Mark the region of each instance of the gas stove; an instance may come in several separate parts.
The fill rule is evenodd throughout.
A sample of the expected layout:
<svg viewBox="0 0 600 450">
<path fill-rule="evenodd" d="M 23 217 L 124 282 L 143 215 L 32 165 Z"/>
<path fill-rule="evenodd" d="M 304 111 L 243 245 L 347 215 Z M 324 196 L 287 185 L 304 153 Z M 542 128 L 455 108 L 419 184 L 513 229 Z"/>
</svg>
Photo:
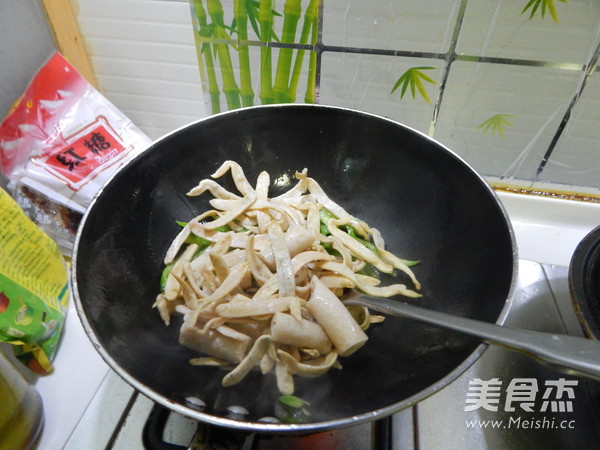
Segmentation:
<svg viewBox="0 0 600 450">
<path fill-rule="evenodd" d="M 60 349 L 55 360 L 55 374 L 35 381 L 45 404 L 45 426 L 38 444 L 39 449 L 101 449 L 174 448 L 279 449 L 324 448 L 339 449 L 536 448 L 583 448 L 600 439 L 600 383 L 554 372 L 526 356 L 498 347 L 491 347 L 457 380 L 416 405 L 379 421 L 350 428 L 301 437 L 249 435 L 209 427 L 165 409 L 131 387 L 106 365 L 89 342 L 71 304 Z M 582 336 L 582 332 L 571 305 L 568 283 L 568 267 L 573 250 L 585 234 L 600 223 L 600 205 L 589 203 L 500 192 L 499 196 L 506 208 L 513 226 L 519 252 L 518 288 L 505 324 L 514 327 Z"/>
</svg>

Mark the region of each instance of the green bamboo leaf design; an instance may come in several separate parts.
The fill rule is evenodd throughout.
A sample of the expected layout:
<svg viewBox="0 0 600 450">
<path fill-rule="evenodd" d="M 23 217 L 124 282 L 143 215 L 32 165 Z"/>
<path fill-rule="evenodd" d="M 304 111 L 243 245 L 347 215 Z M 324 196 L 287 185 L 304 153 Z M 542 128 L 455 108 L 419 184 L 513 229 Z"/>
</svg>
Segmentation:
<svg viewBox="0 0 600 450">
<path fill-rule="evenodd" d="M 304 17 L 304 22 L 301 31 L 299 42 L 301 44 L 306 44 L 313 36 L 312 30 L 317 27 L 318 5 L 318 0 L 310 0 L 309 4 L 306 9 Z M 296 53 L 296 58 L 294 62 L 292 71 L 287 95 L 285 101 L 290 102 L 294 102 L 296 99 L 297 88 L 303 65 L 305 50 L 299 48 Z M 309 72 L 310 70 L 310 61 L 309 63 Z"/>
<path fill-rule="evenodd" d="M 228 45 L 215 42 L 213 46 L 215 54 L 219 61 L 223 83 L 222 90 L 225 95 L 229 110 L 241 107 L 240 90 L 236 82 L 231 58 Z M 228 35 L 224 23 L 224 13 L 222 3 L 218 0 L 207 0 L 207 12 L 215 26 L 214 33 L 214 37 L 218 39 L 227 39 Z"/>
<path fill-rule="evenodd" d="M 547 10 L 556 24 L 558 21 L 558 16 L 554 2 L 554 0 L 530 0 L 526 5 L 521 12 L 522 15 L 530 9 L 530 14 L 529 19 L 531 20 L 539 10 L 542 18 L 544 18 Z M 557 0 L 563 3 L 568 3 L 568 0 Z"/>
<path fill-rule="evenodd" d="M 276 101 L 281 103 L 289 101 L 288 90 L 290 78 L 290 72 L 294 51 L 293 49 L 283 47 L 279 49 L 277 65 L 273 87 L 273 92 Z M 286 0 L 284 4 L 284 19 L 281 38 L 282 43 L 294 43 L 296 36 L 297 26 L 302 14 L 302 0 Z"/>
<path fill-rule="evenodd" d="M 260 87 L 259 96 L 263 104 L 273 103 L 274 99 L 272 85 L 272 52 L 270 46 L 261 46 L 260 51 L 261 58 L 260 77 Z M 260 0 L 258 14 L 260 29 L 259 39 L 264 42 L 268 42 L 271 35 L 272 37 L 273 17 L 272 0 Z"/>
<path fill-rule="evenodd" d="M 226 40 L 224 41 L 230 40 L 230 36 L 227 30 L 228 28 L 225 26 L 221 24 L 216 23 L 218 24 L 213 23 L 211 25 L 213 29 L 212 36 L 213 38 L 217 39 Z"/>
<path fill-rule="evenodd" d="M 260 36 L 260 32 L 258 22 L 258 18 L 257 18 L 259 6 L 259 2 L 254 0 L 246 0 L 245 5 L 248 15 L 248 19 L 254 32 L 255 32 L 256 36 Z"/>
<path fill-rule="evenodd" d="M 199 60 L 203 59 L 208 83 L 208 90 L 211 101 L 212 113 L 220 112 L 220 89 L 217 80 L 213 57 L 209 43 L 205 42 L 205 38 L 210 38 L 214 33 L 214 24 L 208 24 L 208 19 L 206 11 L 200 0 L 194 0 L 193 4 L 199 29 L 198 32 L 200 47 L 200 53 L 198 56 Z"/>
<path fill-rule="evenodd" d="M 420 94 L 425 100 L 427 103 L 431 103 L 430 99 L 424 86 L 423 81 L 433 84 L 437 84 L 436 81 L 424 73 L 423 70 L 434 70 L 436 67 L 429 67 L 422 66 L 410 68 L 399 78 L 392 88 L 390 94 L 392 94 L 401 87 L 400 99 L 402 99 L 410 86 L 412 98 L 416 98 L 416 91 L 418 90 Z"/>
<path fill-rule="evenodd" d="M 261 42 L 276 42 L 294 43 L 297 37 L 296 33 L 303 10 L 302 0 L 286 0 L 283 7 L 283 16 L 274 9 L 273 0 L 233 0 L 233 19 L 230 26 L 224 24 L 224 10 L 221 0 L 192 0 L 198 23 L 196 38 L 198 49 L 198 57 L 204 59 L 213 113 L 220 110 L 219 94 L 224 93 L 228 109 L 235 109 L 241 106 L 251 106 L 255 102 L 248 46 L 241 44 L 251 39 L 248 35 L 251 28 Z M 259 97 L 262 103 L 285 102 L 295 101 L 300 73 L 304 67 L 303 63 L 306 50 L 302 49 L 295 51 L 290 48 L 279 48 L 274 83 L 273 81 L 271 47 L 260 45 L 260 86 Z M 316 25 L 317 21 L 319 0 L 310 0 L 304 16 L 299 43 L 316 42 L 318 29 Z M 309 56 L 307 89 L 304 100 L 314 102 L 314 87 L 316 60 L 312 51 Z M 280 39 L 274 31 L 274 17 L 283 17 L 283 25 Z M 239 64 L 239 84 L 234 70 L 231 51 L 236 51 Z M 217 79 L 217 68 L 220 69 L 221 80 Z M 416 86 L 421 91 L 423 86 Z M 223 84 L 219 87 L 219 81 Z"/>
<path fill-rule="evenodd" d="M 207 24 L 203 26 L 202 26 L 198 32 L 201 37 L 205 38 L 209 38 L 213 37 L 215 28 L 214 24 Z"/>
<path fill-rule="evenodd" d="M 317 55 L 316 51 L 309 51 L 309 58 L 308 77 L 304 99 L 305 103 L 315 103 L 316 97 L 316 74 L 317 70 L 316 66 L 317 60 Z M 318 33 L 318 28 L 317 23 L 313 23 L 310 40 L 311 44 L 314 45 L 317 43 Z M 314 11 L 315 16 L 315 20 L 318 21 L 318 1 L 316 7 L 316 11 Z"/>
<path fill-rule="evenodd" d="M 213 38 L 215 33 L 215 28 L 214 24 L 208 24 L 204 26 L 199 29 L 198 34 L 203 41 L 209 39 Z M 201 52 L 203 53 L 207 51 L 211 51 L 211 45 L 207 42 L 203 42 L 201 48 Z"/>
<path fill-rule="evenodd" d="M 510 114 L 497 114 L 492 116 L 480 124 L 477 128 L 482 129 L 482 133 L 486 134 L 489 130 L 493 136 L 496 132 L 501 138 L 505 138 L 504 137 L 505 126 L 514 126 L 508 119 L 510 117 L 515 117 Z"/>
<path fill-rule="evenodd" d="M 254 103 L 254 92 L 252 88 L 252 73 L 250 64 L 249 49 L 247 45 L 238 45 L 238 57 L 240 72 L 240 94 L 242 106 L 252 106 Z M 248 4 L 246 0 L 234 0 L 234 16 L 238 26 L 238 36 L 241 41 L 248 41 L 248 28 L 247 26 L 249 21 L 247 8 Z"/>
<path fill-rule="evenodd" d="M 260 2 L 257 0 L 245 0 L 244 2 L 247 12 L 249 22 L 258 39 L 265 40 L 261 33 L 259 24 L 260 22 L 259 15 L 260 17 Z M 232 35 L 238 32 L 237 20 L 234 16 L 230 29 Z M 279 38 L 272 28 L 270 39 L 271 39 L 277 42 L 281 42 Z M 273 9 L 271 10 L 272 16 L 283 17 L 280 13 Z"/>
</svg>

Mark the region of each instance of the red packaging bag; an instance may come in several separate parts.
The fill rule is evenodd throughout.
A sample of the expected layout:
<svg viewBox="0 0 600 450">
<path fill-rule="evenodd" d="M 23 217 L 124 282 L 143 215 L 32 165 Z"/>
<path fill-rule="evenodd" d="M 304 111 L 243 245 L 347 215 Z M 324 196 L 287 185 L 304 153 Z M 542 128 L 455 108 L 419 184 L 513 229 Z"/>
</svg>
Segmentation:
<svg viewBox="0 0 600 450">
<path fill-rule="evenodd" d="M 0 168 L 10 181 L 10 186 L 18 201 L 31 216 L 30 209 L 19 200 L 29 201 L 35 208 L 37 217 L 31 217 L 40 223 L 39 211 L 49 215 L 71 234 L 75 233 L 78 221 L 96 193 L 120 165 L 140 153 L 150 144 L 151 140 L 109 101 L 84 79 L 60 53 L 55 52 L 36 74 L 23 95 L 0 125 Z"/>
</svg>

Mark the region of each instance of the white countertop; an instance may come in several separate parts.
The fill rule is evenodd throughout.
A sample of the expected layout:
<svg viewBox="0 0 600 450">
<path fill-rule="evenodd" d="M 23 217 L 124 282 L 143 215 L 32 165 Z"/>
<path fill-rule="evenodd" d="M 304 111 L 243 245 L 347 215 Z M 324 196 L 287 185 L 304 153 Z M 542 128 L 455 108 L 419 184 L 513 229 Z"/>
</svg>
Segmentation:
<svg viewBox="0 0 600 450">
<path fill-rule="evenodd" d="M 70 442 L 70 448 L 82 441 L 82 436 L 94 436 L 94 427 L 111 427 L 120 418 L 101 413 L 106 402 L 127 402 L 127 392 L 122 392 L 110 381 L 114 374 L 95 350 L 88 339 L 77 316 L 75 306 L 70 304 L 62 341 L 54 361 L 55 372 L 48 376 L 37 379 L 36 385 L 43 398 L 45 411 L 45 425 L 36 448 L 46 450 L 63 449 L 69 440 L 98 390 L 102 391 L 102 401 L 94 401 L 92 409 L 97 409 L 91 414 L 87 413 L 85 430 L 79 430 L 75 440 Z M 518 247 L 518 257 L 546 264 L 568 266 L 573 252 L 579 242 L 587 233 L 600 224 L 600 204 L 500 192 L 499 196 L 507 211 L 513 227 Z"/>
</svg>

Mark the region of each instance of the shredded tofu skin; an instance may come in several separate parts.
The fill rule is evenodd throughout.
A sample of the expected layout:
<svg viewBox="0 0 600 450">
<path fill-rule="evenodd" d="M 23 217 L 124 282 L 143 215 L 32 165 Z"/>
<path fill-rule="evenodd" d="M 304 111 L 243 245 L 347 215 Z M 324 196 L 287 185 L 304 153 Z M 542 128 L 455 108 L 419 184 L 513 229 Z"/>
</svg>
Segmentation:
<svg viewBox="0 0 600 450">
<path fill-rule="evenodd" d="M 292 395 L 294 391 L 294 376 L 317 377 L 334 368 L 341 369 L 339 358 L 350 355 L 367 343 L 365 331 L 372 323 L 382 322 L 383 317 L 369 314 L 366 308 L 346 307 L 341 299 L 348 289 L 356 289 L 369 295 L 387 297 L 398 295 L 419 297 L 420 285 L 410 267 L 411 263 L 388 252 L 379 232 L 351 215 L 327 196 L 316 181 L 308 177 L 307 169 L 295 174 L 297 183 L 285 193 L 272 198 L 268 196 L 270 178 L 268 172 L 261 172 L 253 188 L 239 163 L 227 160 L 210 178 L 202 181 L 186 194 L 192 197 L 209 193 L 211 209 L 185 223 L 166 253 L 160 291 L 154 304 L 165 324 L 169 325 L 174 314 L 184 316 L 180 331 L 180 343 L 204 355 L 189 361 L 193 365 L 219 366 L 229 371 L 222 380 L 224 387 L 239 383 L 250 370 L 259 370 L 264 374 L 273 373 L 281 395 Z M 381 286 L 376 273 L 404 272 L 412 285 L 412 289 L 401 283 Z M 214 180 L 231 175 L 238 193 L 230 192 Z"/>
</svg>

